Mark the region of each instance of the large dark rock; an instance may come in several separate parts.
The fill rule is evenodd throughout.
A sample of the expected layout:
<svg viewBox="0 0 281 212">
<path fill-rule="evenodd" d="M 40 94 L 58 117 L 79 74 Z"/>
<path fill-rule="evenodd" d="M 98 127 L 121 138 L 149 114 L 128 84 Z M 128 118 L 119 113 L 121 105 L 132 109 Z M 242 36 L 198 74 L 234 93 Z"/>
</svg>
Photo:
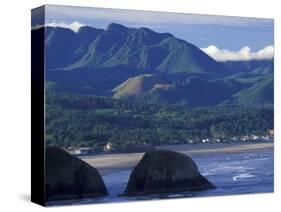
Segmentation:
<svg viewBox="0 0 281 212">
<path fill-rule="evenodd" d="M 95 197 L 103 196 L 109 194 L 102 179 L 98 171 L 87 163 L 76 157 L 59 148 L 55 147 L 46 147 L 46 174 L 45 178 L 46 188 L 46 201 L 59 200 L 78 198 Z"/>
<path fill-rule="evenodd" d="M 124 192 L 124 195 L 138 195 L 158 193 L 164 193 L 177 192 L 190 191 L 203 190 L 212 188 L 216 187 L 199 173 L 197 166 L 191 158 L 184 154 L 171 151 L 163 150 L 158 150 L 146 153 L 141 160 L 133 170 L 130 177 L 127 187 Z"/>
</svg>

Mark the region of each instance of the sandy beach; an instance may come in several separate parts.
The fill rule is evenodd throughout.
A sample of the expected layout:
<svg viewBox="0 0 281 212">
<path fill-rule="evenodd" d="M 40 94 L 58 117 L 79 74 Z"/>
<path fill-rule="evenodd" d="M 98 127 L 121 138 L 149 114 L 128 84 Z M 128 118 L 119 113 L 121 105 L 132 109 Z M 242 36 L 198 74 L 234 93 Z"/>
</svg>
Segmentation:
<svg viewBox="0 0 281 212">
<path fill-rule="evenodd" d="M 186 145 L 164 146 L 159 147 L 156 149 L 168 149 L 174 151 L 183 152 L 181 153 L 187 154 L 191 156 L 197 154 L 201 154 L 224 153 L 237 153 L 250 151 L 257 150 L 269 149 L 273 149 L 274 143 L 255 143 L 253 144 L 237 144 L 235 145 L 231 144 L 211 145 L 213 144 L 207 145 Z M 85 161 L 99 170 L 102 175 L 104 175 L 118 171 L 125 170 L 131 170 L 138 162 L 142 157 L 144 153 L 127 153 L 125 154 L 110 154 L 90 156 L 86 156 L 80 157 Z"/>
</svg>

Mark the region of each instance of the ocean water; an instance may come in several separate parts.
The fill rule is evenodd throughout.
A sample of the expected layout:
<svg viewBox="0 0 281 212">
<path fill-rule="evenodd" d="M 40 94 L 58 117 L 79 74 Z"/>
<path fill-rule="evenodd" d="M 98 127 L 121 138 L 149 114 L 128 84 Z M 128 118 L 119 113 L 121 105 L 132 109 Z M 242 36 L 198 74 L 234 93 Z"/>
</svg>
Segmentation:
<svg viewBox="0 0 281 212">
<path fill-rule="evenodd" d="M 49 205 L 87 204 L 92 203 L 123 202 L 142 200 L 164 199 L 169 198 L 194 197 L 213 196 L 230 195 L 256 193 L 265 193 L 274 191 L 274 172 L 273 149 L 263 149 L 265 150 L 260 150 L 238 153 L 213 153 L 192 155 L 193 160 L 195 161 L 202 175 L 214 184 L 218 188 L 197 192 L 189 192 L 175 193 L 156 195 L 148 195 L 136 197 L 128 197 L 120 196 L 123 192 L 128 181 L 131 171 L 127 170 L 120 171 L 102 176 L 109 192 L 109 196 L 93 199 L 87 199 L 73 200 L 50 202 Z"/>
</svg>

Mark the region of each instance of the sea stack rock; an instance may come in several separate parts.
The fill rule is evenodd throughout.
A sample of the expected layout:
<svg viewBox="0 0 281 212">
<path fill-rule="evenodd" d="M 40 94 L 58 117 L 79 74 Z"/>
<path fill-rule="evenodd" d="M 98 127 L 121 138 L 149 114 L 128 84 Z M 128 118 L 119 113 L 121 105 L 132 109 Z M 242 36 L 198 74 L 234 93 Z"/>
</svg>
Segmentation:
<svg viewBox="0 0 281 212">
<path fill-rule="evenodd" d="M 53 147 L 46 147 L 46 162 L 45 160 L 46 168 L 45 182 L 46 186 L 46 201 L 59 200 L 71 199 L 80 198 L 90 198 L 103 196 L 109 194 L 102 179 L 99 173 L 96 169 L 80 159 L 68 153 L 61 148 Z"/>
<path fill-rule="evenodd" d="M 147 152 L 133 170 L 130 176 L 129 181 L 125 190 L 124 195 L 128 196 L 161 193 L 167 193 L 189 191 L 205 190 L 206 189 L 215 188 L 215 186 L 199 173 L 198 169 L 195 163 L 191 158 L 184 154 L 176 152 L 164 150 L 158 150 L 154 151 Z"/>
</svg>

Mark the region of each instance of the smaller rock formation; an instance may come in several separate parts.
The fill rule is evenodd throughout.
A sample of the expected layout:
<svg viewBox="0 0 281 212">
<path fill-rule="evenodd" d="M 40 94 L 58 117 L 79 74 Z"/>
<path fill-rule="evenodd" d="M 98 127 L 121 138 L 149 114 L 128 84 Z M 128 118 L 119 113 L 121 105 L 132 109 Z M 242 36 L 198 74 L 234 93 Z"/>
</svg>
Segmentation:
<svg viewBox="0 0 281 212">
<path fill-rule="evenodd" d="M 62 149 L 55 147 L 46 147 L 46 159 L 45 163 L 46 171 L 45 179 L 46 193 L 46 201 L 61 200 L 79 198 L 87 198 L 98 197 L 103 196 L 109 194 L 102 179 L 99 173 L 96 169 L 80 159 L 68 153 Z"/>
<path fill-rule="evenodd" d="M 132 195 L 142 195 L 146 194 L 167 193 L 189 191 L 205 190 L 206 189 L 215 188 L 215 186 L 199 173 L 198 169 L 195 163 L 191 158 L 184 154 L 176 152 L 164 150 L 157 150 L 155 151 L 147 152 L 133 170 L 130 176 L 129 181 L 123 195 L 131 196 Z"/>
</svg>

